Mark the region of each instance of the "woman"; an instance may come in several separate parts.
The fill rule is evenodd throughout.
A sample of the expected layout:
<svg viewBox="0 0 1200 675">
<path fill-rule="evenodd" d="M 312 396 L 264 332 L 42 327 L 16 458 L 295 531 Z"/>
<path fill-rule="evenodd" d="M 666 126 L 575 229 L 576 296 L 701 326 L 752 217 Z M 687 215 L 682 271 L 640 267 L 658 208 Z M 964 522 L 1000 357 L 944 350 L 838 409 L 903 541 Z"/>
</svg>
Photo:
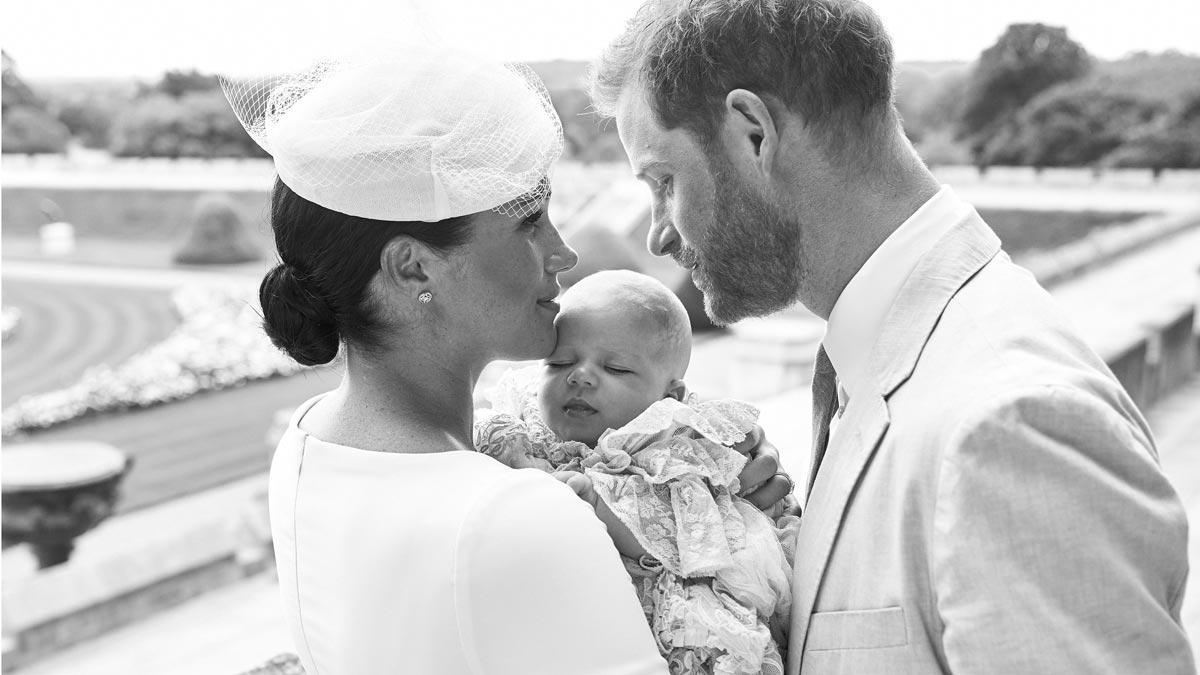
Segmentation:
<svg viewBox="0 0 1200 675">
<path fill-rule="evenodd" d="M 590 508 L 571 489 L 540 471 L 510 469 L 471 448 L 473 386 L 483 367 L 492 360 L 542 358 L 553 349 L 558 275 L 577 261 L 547 217 L 548 169 L 562 150 L 562 131 L 544 88 L 532 73 L 427 47 L 316 68 L 296 78 L 225 89 L 245 127 L 273 157 L 279 175 L 270 214 L 281 263 L 264 278 L 260 291 L 265 328 L 275 344 L 305 365 L 322 364 L 343 352 L 346 372 L 338 389 L 304 403 L 296 412 L 275 454 L 269 483 L 272 530 L 286 615 L 299 657 L 309 673 L 666 673 L 613 544 Z"/>
<path fill-rule="evenodd" d="M 302 77 L 226 89 L 242 122 L 274 158 L 278 174 L 270 214 L 281 261 L 263 280 L 260 291 L 266 331 L 277 345 L 305 365 L 328 363 L 343 349 L 346 372 L 340 387 L 299 407 L 275 454 L 269 483 L 272 530 L 287 621 L 299 655 L 308 673 L 665 673 L 623 569 L 602 524 L 571 489 L 542 472 L 510 470 L 471 448 L 472 390 L 479 373 L 490 360 L 541 358 L 553 348 L 558 275 L 577 261 L 547 217 L 547 171 L 561 149 L 561 131 L 545 92 L 529 74 L 444 52 L 426 49 L 316 68 Z"/>
</svg>

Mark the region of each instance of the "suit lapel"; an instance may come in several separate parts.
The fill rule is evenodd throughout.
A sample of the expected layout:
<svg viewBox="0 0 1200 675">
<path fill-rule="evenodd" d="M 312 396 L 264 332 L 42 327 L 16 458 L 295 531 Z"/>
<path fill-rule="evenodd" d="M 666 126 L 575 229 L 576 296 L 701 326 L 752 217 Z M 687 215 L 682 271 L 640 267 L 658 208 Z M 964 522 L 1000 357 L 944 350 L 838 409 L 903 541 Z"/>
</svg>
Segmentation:
<svg viewBox="0 0 1200 675">
<path fill-rule="evenodd" d="M 793 605 L 789 646 L 789 662 L 799 664 L 815 599 L 844 513 L 859 477 L 873 455 L 888 427 L 887 409 L 882 398 L 865 396 L 851 400 L 839 424 L 839 428 L 827 451 L 801 521 L 792 582 Z"/>
<path fill-rule="evenodd" d="M 972 213 L 947 234 L 923 257 L 907 280 L 891 309 L 871 354 L 869 372 L 874 373 L 873 392 L 852 398 L 818 471 L 801 523 L 793 579 L 793 599 L 788 672 L 793 675 L 800 671 L 808 628 L 825 570 L 846 511 L 861 476 L 880 445 L 890 424 L 886 399 L 910 377 L 933 330 L 950 299 L 1001 250 L 998 238 L 972 209 Z"/>
</svg>

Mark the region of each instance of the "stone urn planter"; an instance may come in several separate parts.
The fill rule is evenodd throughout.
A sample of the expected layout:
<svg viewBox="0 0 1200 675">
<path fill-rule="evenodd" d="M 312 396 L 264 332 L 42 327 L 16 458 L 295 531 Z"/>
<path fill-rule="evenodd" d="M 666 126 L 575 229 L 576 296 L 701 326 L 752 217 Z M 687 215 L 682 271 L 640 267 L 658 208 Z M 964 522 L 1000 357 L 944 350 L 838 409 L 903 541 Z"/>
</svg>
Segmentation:
<svg viewBox="0 0 1200 675">
<path fill-rule="evenodd" d="M 112 515 L 119 493 L 119 484 L 132 466 L 132 457 L 104 443 L 81 442 L 33 443 L 6 446 L 0 453 L 0 486 L 2 490 L 2 521 L 0 525 L 4 547 L 24 542 L 31 546 L 41 569 L 66 562 L 73 550 L 75 539 Z"/>
</svg>

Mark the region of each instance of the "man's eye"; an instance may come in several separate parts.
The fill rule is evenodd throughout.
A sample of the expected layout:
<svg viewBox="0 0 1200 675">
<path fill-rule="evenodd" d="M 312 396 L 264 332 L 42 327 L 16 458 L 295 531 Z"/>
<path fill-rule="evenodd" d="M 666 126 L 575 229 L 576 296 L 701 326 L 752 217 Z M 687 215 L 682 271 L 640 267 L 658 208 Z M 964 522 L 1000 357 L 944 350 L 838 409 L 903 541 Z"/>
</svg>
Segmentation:
<svg viewBox="0 0 1200 675">
<path fill-rule="evenodd" d="M 673 184 L 672 178 L 668 176 L 663 178 L 658 181 L 657 186 L 658 191 L 663 194 L 670 194 L 671 188 Z"/>
</svg>

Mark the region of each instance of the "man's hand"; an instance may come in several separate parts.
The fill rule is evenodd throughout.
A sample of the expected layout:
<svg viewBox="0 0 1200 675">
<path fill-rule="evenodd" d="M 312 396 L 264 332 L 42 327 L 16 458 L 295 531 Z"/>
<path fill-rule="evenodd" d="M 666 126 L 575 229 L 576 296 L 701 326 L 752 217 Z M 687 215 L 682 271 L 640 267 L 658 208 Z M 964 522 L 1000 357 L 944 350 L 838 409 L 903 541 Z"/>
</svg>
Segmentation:
<svg viewBox="0 0 1200 675">
<path fill-rule="evenodd" d="M 636 560 L 647 552 L 632 533 L 616 515 L 610 510 L 605 502 L 599 498 L 589 477 L 581 473 L 573 471 L 559 471 L 552 474 L 555 478 L 563 482 L 569 487 L 582 499 L 593 507 L 598 518 L 604 523 L 613 542 L 620 553 Z"/>
<path fill-rule="evenodd" d="M 737 444 L 734 449 L 747 456 L 749 460 L 739 475 L 739 481 L 742 487 L 740 495 L 761 510 L 775 517 L 785 514 L 799 515 L 799 507 L 795 499 L 790 497 L 795 483 L 780 467 L 778 450 L 766 439 L 761 427 L 756 426 L 741 443 Z"/>
</svg>

